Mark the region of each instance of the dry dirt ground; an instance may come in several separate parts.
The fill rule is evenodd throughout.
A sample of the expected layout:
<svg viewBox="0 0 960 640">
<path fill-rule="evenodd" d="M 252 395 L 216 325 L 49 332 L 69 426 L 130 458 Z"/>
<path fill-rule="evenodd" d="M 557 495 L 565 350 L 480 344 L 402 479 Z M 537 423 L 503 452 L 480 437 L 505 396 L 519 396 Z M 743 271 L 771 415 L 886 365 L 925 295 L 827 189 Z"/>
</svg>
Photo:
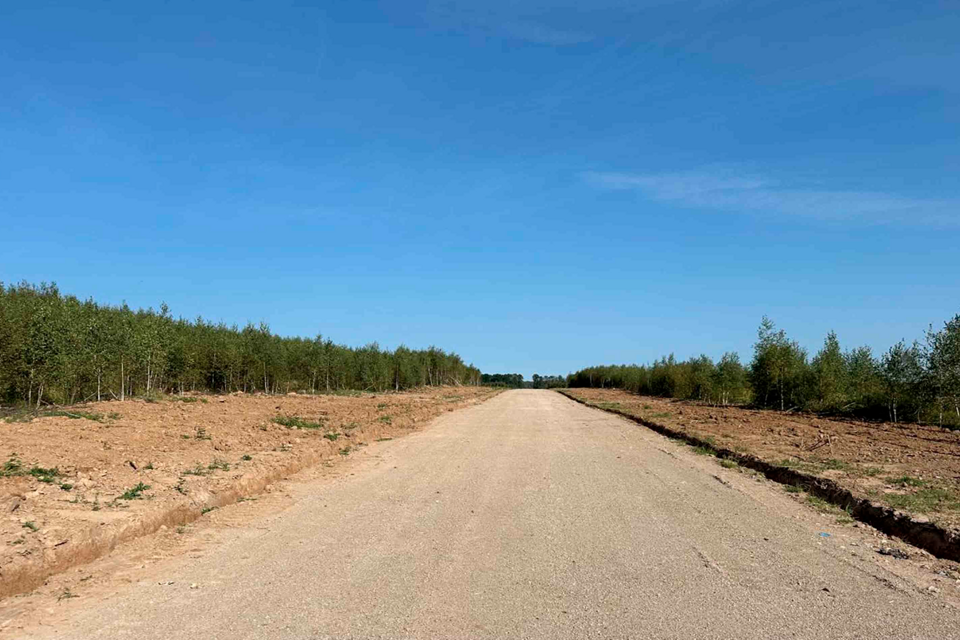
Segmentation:
<svg viewBox="0 0 960 640">
<path fill-rule="evenodd" d="M 907 561 L 875 552 L 885 536 L 858 523 L 840 525 L 834 517 L 808 508 L 777 484 L 707 456 L 620 417 L 583 406 L 551 391 L 519 390 L 441 416 L 410 436 L 371 444 L 332 468 L 315 465 L 256 501 L 228 505 L 193 523 L 182 536 L 170 531 L 138 539 L 90 565 L 58 575 L 36 593 L 0 602 L 1 636 L 19 640 L 121 638 L 266 640 L 272 638 L 811 638 L 959 638 L 956 584 L 928 567 L 936 561 L 918 551 Z M 3 607 L 8 602 L 27 611 L 12 621 Z"/>
<path fill-rule="evenodd" d="M 120 543 L 160 529 L 183 532 L 183 526 L 213 509 L 256 495 L 278 480 L 316 463 L 340 461 L 372 442 L 407 433 L 443 413 L 480 402 L 495 392 L 486 388 L 450 387 L 389 394 L 253 396 L 247 395 L 170 397 L 151 402 L 140 400 L 102 402 L 66 408 L 64 415 L 43 417 L 11 416 L 0 420 L 0 597 L 23 592 L 42 584 L 45 577 L 99 557 Z"/>
<path fill-rule="evenodd" d="M 570 394 L 603 408 L 612 408 L 706 439 L 712 438 L 718 445 L 835 480 L 858 496 L 869 498 L 907 512 L 921 514 L 942 525 L 953 527 L 960 525 L 960 433 L 926 425 L 862 422 L 730 407 L 705 406 L 691 402 L 640 396 L 616 389 L 571 389 Z"/>
</svg>

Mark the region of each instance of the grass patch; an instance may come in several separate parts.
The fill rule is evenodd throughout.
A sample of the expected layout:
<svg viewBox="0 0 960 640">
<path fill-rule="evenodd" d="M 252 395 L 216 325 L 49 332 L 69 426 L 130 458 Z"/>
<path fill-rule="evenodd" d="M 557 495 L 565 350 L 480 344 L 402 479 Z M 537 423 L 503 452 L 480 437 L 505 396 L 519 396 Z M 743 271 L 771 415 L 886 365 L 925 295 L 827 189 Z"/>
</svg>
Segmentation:
<svg viewBox="0 0 960 640">
<path fill-rule="evenodd" d="M 887 481 L 891 484 L 903 487 L 920 487 L 925 486 L 927 482 L 918 478 L 905 475 L 897 478 L 889 478 Z"/>
<path fill-rule="evenodd" d="M 857 472 L 860 476 L 867 477 L 874 477 L 882 473 L 883 469 L 879 467 L 861 467 L 863 468 L 858 468 Z"/>
<path fill-rule="evenodd" d="M 825 470 L 836 470 L 848 472 L 854 468 L 849 463 L 836 459 L 828 459 L 816 462 Z"/>
<path fill-rule="evenodd" d="M 339 450 L 339 454 L 343 456 L 346 456 L 350 454 L 352 450 L 352 449 L 349 445 Z"/>
<path fill-rule="evenodd" d="M 621 403 L 617 402 L 600 401 L 602 402 L 593 403 L 593 407 L 594 406 L 601 409 L 610 411 L 617 410 L 621 407 Z"/>
<path fill-rule="evenodd" d="M 324 427 L 324 424 L 322 419 L 318 421 L 311 421 L 298 416 L 286 416 L 282 415 L 273 418 L 272 421 L 277 424 L 293 429 L 320 429 Z"/>
<path fill-rule="evenodd" d="M 106 418 L 105 414 L 80 411 L 54 410 L 45 413 L 44 416 L 65 417 L 72 419 L 85 419 L 97 422 L 104 422 Z"/>
<path fill-rule="evenodd" d="M 201 509 L 201 515 L 204 515 L 216 509 L 218 507 L 205 507 Z"/>
<path fill-rule="evenodd" d="M 388 425 L 392 423 L 392 416 L 390 415 L 383 415 L 378 418 L 379 421 Z"/>
<path fill-rule="evenodd" d="M 895 508 L 908 511 L 925 512 L 933 512 L 953 510 L 960 508 L 957 495 L 953 492 L 942 488 L 927 487 L 920 489 L 914 493 L 906 494 L 887 494 L 883 496 L 884 501 Z"/>
<path fill-rule="evenodd" d="M 121 416 L 116 413 L 105 414 L 85 411 L 70 411 L 62 409 L 49 409 L 37 411 L 31 408 L 25 407 L 11 410 L 2 418 L 8 422 L 29 422 L 35 418 L 52 417 L 65 417 L 71 419 L 85 419 L 97 422 L 104 422 L 109 419 L 115 419 Z"/>
<path fill-rule="evenodd" d="M 38 531 L 39 529 L 35 522 L 31 521 L 27 521 L 22 524 L 22 527 L 34 532 Z"/>
<path fill-rule="evenodd" d="M 840 510 L 836 506 L 814 495 L 808 495 L 806 498 L 806 503 L 822 513 L 834 513 Z"/>
<path fill-rule="evenodd" d="M 323 435 L 323 437 L 331 441 L 335 441 L 339 438 L 341 434 L 337 432 L 328 432 Z"/>
<path fill-rule="evenodd" d="M 143 492 L 150 489 L 150 485 L 147 485 L 142 482 L 138 482 L 138 484 L 126 491 L 117 498 L 119 500 L 128 500 L 126 501 L 142 499 Z"/>
<path fill-rule="evenodd" d="M 800 493 L 804 490 L 800 487 L 795 485 L 784 485 L 784 492 L 795 494 Z"/>
<path fill-rule="evenodd" d="M 739 467 L 739 464 L 735 461 L 727 459 L 724 459 L 720 461 L 721 466 L 728 469 L 735 469 Z"/>
<path fill-rule="evenodd" d="M 0 468 L 0 477 L 8 477 L 31 476 L 43 483 L 52 484 L 61 475 L 58 468 L 46 468 L 38 466 L 27 468 L 14 452 Z"/>
<path fill-rule="evenodd" d="M 243 461 L 251 461 L 253 457 L 248 454 L 246 454 L 241 457 L 242 462 Z"/>
<path fill-rule="evenodd" d="M 697 446 L 692 448 L 694 453 L 698 455 L 707 456 L 713 456 L 714 452 L 710 449 L 706 447 L 701 446 Z"/>
</svg>

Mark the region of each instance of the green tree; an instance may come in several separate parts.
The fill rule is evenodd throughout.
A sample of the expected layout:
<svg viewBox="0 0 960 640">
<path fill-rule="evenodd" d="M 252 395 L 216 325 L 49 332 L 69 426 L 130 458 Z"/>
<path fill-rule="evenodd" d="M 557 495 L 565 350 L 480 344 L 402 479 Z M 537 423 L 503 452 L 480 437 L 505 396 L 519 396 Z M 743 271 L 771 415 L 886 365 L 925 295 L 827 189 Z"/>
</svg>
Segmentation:
<svg viewBox="0 0 960 640">
<path fill-rule="evenodd" d="M 838 410 L 845 401 L 847 390 L 847 367 L 836 334 L 830 330 L 821 349 L 814 357 L 811 362 L 811 371 L 818 410 Z"/>
<path fill-rule="evenodd" d="M 781 411 L 786 410 L 788 401 L 795 406 L 803 406 L 803 379 L 807 365 L 805 352 L 796 342 L 788 340 L 783 330 L 777 330 L 772 320 L 764 315 L 758 333 L 758 338 L 750 368 L 750 377 L 755 393 L 755 399 L 763 406 L 778 406 Z"/>
</svg>

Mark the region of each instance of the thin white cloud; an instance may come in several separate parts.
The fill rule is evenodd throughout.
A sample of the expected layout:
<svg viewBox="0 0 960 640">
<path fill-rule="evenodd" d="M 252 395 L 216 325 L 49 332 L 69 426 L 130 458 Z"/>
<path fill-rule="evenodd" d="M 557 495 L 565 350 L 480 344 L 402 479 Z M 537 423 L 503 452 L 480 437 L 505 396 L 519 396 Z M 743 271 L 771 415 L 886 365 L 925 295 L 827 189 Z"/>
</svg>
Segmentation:
<svg viewBox="0 0 960 640">
<path fill-rule="evenodd" d="M 960 200 L 911 198 L 885 192 L 809 189 L 785 184 L 775 179 L 746 173 L 738 175 L 728 171 L 697 170 L 695 171 L 657 174 L 637 174 L 592 172 L 583 175 L 589 183 L 602 188 L 637 191 L 648 199 L 687 207 L 741 213 L 777 214 L 829 220 L 847 220 L 877 223 L 910 223 L 954 226 L 960 223 Z"/>
<path fill-rule="evenodd" d="M 435 24 L 467 33 L 482 33 L 490 37 L 518 40 L 543 45 L 559 47 L 585 43 L 596 39 L 595 34 L 584 31 L 581 23 L 565 25 L 555 14 L 559 7 L 550 5 L 540 7 L 535 3 L 518 4 L 507 2 L 502 3 L 492 2 L 479 3 L 462 0 L 435 0 L 428 3 L 424 17 Z M 573 30 L 565 26 L 574 26 Z"/>
<path fill-rule="evenodd" d="M 497 29 L 508 37 L 533 43 L 555 46 L 566 46 L 588 42 L 594 39 L 593 35 L 581 32 L 556 29 L 540 23 L 524 21 L 515 21 L 498 25 Z"/>
</svg>

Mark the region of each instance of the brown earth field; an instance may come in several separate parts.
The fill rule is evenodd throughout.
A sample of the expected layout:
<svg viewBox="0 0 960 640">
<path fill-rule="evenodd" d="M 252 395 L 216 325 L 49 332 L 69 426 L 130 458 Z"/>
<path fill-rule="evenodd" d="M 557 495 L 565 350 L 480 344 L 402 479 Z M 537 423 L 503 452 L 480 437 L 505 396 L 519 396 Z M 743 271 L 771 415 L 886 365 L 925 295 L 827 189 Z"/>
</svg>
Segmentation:
<svg viewBox="0 0 960 640">
<path fill-rule="evenodd" d="M 28 591 L 42 584 L 47 577 L 102 556 L 121 543 L 158 530 L 179 529 L 211 510 L 268 490 L 277 481 L 317 463 L 331 465 L 371 442 L 405 434 L 446 412 L 484 401 L 498 392 L 484 387 L 441 387 L 399 393 L 340 395 L 202 395 L 93 403 L 49 411 L 36 417 L 8 412 L 0 421 L 0 597 Z"/>
<path fill-rule="evenodd" d="M 753 455 L 767 462 L 833 480 L 855 495 L 909 513 L 918 514 L 947 529 L 956 529 L 960 523 L 960 433 L 928 425 L 865 422 L 733 407 L 710 406 L 692 402 L 636 395 L 617 389 L 571 389 L 564 392 L 589 404 L 644 419 L 736 452 Z M 819 506 L 816 499 L 810 499 L 814 506 Z"/>
</svg>

